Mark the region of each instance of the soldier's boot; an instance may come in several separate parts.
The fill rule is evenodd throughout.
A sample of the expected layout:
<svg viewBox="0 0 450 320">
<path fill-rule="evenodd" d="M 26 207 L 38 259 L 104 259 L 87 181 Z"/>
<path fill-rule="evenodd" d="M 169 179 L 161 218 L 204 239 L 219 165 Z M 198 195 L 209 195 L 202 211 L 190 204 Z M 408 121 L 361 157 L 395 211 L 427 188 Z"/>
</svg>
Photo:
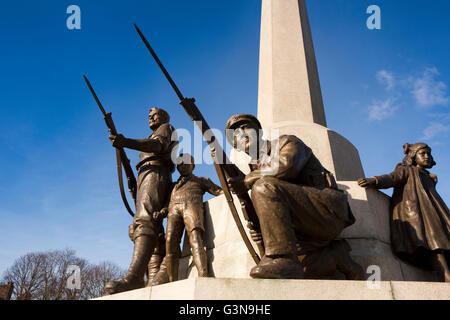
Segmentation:
<svg viewBox="0 0 450 320">
<path fill-rule="evenodd" d="M 152 280 L 147 283 L 147 287 L 152 286 L 156 286 L 162 284 L 168 283 L 169 281 L 169 279 L 166 266 L 166 258 L 165 256 L 160 266 L 158 273 L 154 276 Z"/>
<path fill-rule="evenodd" d="M 147 276 L 148 280 L 148 283 L 152 283 L 151 282 L 158 272 L 159 272 L 161 264 L 163 260 L 163 256 L 162 256 L 159 254 L 153 253 L 150 259 L 148 266 L 148 272 Z"/>
<path fill-rule="evenodd" d="M 192 250 L 193 260 L 196 267 L 198 271 L 198 277 L 208 277 L 208 261 L 206 251 L 202 248 L 199 248 Z"/>
<path fill-rule="evenodd" d="M 345 276 L 346 280 L 365 280 L 365 273 L 363 268 L 357 263 L 352 259 L 349 257 L 345 257 L 339 261 L 337 265 L 339 271 L 341 271 Z M 341 263 L 342 260 L 344 260 L 345 261 Z"/>
<path fill-rule="evenodd" d="M 117 281 L 111 281 L 106 284 L 104 289 L 107 294 L 113 294 L 135 289 L 144 287 L 144 277 L 150 257 L 155 245 L 155 238 L 145 235 L 141 235 L 134 240 L 134 247 L 132 260 L 129 268 L 126 274 L 122 278 Z"/>
<path fill-rule="evenodd" d="M 166 254 L 165 258 L 165 262 L 169 279 L 170 282 L 177 281 L 178 279 L 179 259 L 177 254 Z"/>
<path fill-rule="evenodd" d="M 336 261 L 337 269 L 342 272 L 345 276 L 346 280 L 366 280 L 366 275 L 363 268 L 351 258 L 350 254 L 351 248 L 347 241 L 343 239 L 332 241 L 330 246 L 333 251 L 334 260 Z"/>
<path fill-rule="evenodd" d="M 251 278 L 270 279 L 299 279 L 303 277 L 303 273 L 301 264 L 298 259 L 296 255 L 281 255 L 277 256 L 264 256 L 261 260 L 259 264 L 251 269 L 250 274 Z"/>
</svg>

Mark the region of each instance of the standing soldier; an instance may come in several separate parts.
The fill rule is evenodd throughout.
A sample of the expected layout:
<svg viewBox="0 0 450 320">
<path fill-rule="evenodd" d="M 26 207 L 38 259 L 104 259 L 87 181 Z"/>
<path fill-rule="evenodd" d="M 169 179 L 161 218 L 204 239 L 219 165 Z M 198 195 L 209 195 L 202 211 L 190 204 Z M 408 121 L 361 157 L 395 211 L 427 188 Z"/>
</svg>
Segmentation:
<svg viewBox="0 0 450 320">
<path fill-rule="evenodd" d="M 179 250 L 179 246 L 184 228 L 185 226 L 191 248 L 192 256 L 198 272 L 199 277 L 208 277 L 207 261 L 207 257 L 203 242 L 204 220 L 203 193 L 208 192 L 216 196 L 222 194 L 222 189 L 213 183 L 209 178 L 197 177 L 192 173 L 195 166 L 193 157 L 189 154 L 181 154 L 177 161 L 177 169 L 181 176 L 175 184 L 170 198 L 166 237 L 166 253 L 165 262 L 170 282 L 178 280 Z"/>
<path fill-rule="evenodd" d="M 149 125 L 153 133 L 146 139 L 129 139 L 120 134 L 116 135 L 111 134 L 109 138 L 113 146 L 118 148 L 123 147 L 140 151 L 138 164 L 136 166 L 138 173 L 136 203 L 136 212 L 130 232 L 131 237 L 134 242 L 134 248 L 132 260 L 127 273 L 120 280 L 108 282 L 105 287 L 105 291 L 109 294 L 117 293 L 143 287 L 145 273 L 152 254 L 158 243 L 158 235 L 162 228 L 160 215 L 165 214 L 163 209 L 170 191 L 171 182 L 171 175 L 174 170 L 174 165 L 171 159 L 171 155 L 178 142 L 177 136 L 172 137 L 175 130 L 169 123 L 170 118 L 167 112 L 158 108 L 151 108 L 149 114 Z"/>
</svg>

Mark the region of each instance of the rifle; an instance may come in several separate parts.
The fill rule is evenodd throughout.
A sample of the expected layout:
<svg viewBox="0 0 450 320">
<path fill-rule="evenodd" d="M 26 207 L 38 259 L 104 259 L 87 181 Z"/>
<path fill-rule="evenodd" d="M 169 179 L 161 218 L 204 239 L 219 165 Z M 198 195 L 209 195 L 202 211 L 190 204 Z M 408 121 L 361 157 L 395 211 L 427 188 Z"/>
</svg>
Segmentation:
<svg viewBox="0 0 450 320">
<path fill-rule="evenodd" d="M 127 156 L 123 148 L 116 148 L 116 160 L 120 191 L 122 199 L 127 210 L 132 217 L 134 217 L 134 214 L 127 200 L 124 189 L 123 185 L 122 166 L 123 166 L 127 179 L 129 191 L 133 199 L 136 200 L 136 196 L 137 184 L 135 176 L 130 164 L 130 161 Z M 109 131 L 113 136 L 118 134 L 113 121 L 111 112 L 106 113 L 101 103 L 89 81 L 86 76 L 83 76 L 102 113 L 107 127 Z"/>
<path fill-rule="evenodd" d="M 195 98 L 185 98 L 182 94 L 156 54 L 136 24 L 133 25 L 147 48 L 171 85 L 180 100 L 180 103 L 191 119 L 201 131 L 203 136 L 211 149 L 211 154 L 218 177 L 231 212 L 243 240 L 256 264 L 261 260 L 249 240 L 246 234 L 233 201 L 232 195 L 226 179 L 225 174 L 229 177 L 244 177 L 243 172 L 233 164 L 230 161 L 213 134 L 209 126 L 195 103 Z M 259 220 L 248 193 L 237 194 L 241 206 L 244 218 L 247 222 L 247 227 L 256 231 L 260 230 Z M 256 243 L 261 256 L 264 256 L 264 248 L 262 240 Z M 219 163 L 218 156 L 221 156 L 222 163 Z"/>
</svg>

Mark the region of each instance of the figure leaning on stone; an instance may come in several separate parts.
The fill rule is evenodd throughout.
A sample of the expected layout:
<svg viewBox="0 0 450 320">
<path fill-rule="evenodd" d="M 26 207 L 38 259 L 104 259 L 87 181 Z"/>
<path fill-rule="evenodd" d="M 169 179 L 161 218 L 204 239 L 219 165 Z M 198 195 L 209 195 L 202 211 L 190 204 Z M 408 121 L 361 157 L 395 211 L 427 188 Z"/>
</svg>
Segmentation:
<svg viewBox="0 0 450 320">
<path fill-rule="evenodd" d="M 426 170 L 431 168 L 436 164 L 431 154 L 431 149 L 426 143 L 417 143 L 412 145 L 405 143 L 404 148 L 405 157 L 402 162 L 398 164 L 393 172 L 389 174 L 367 178 L 362 178 L 358 180 L 359 185 L 366 188 L 384 189 L 393 187 L 394 191 L 391 199 L 390 212 L 390 219 L 391 239 L 393 250 L 400 258 L 416 266 L 436 271 L 443 281 L 450 282 L 450 272 L 448 263 L 450 258 L 450 210 L 436 191 L 437 177 Z"/>
<path fill-rule="evenodd" d="M 130 232 L 134 245 L 132 260 L 127 272 L 121 279 L 107 283 L 104 290 L 109 294 L 140 288 L 144 286 L 144 276 L 152 254 L 158 245 L 158 239 L 161 235 L 162 223 L 159 215 L 164 215 L 164 207 L 168 198 L 172 181 L 171 176 L 175 168 L 171 158 L 172 152 L 178 143 L 173 126 L 169 124 L 170 118 L 167 112 L 159 108 L 152 108 L 149 112 L 149 127 L 154 132 L 146 139 L 129 139 L 120 134 L 116 136 L 110 134 L 110 139 L 114 147 L 123 147 L 139 151 L 139 161 L 135 167 L 138 171 L 136 205 L 136 212 Z"/>
<path fill-rule="evenodd" d="M 244 179 L 236 178 L 229 179 L 232 190 L 238 194 L 251 189 L 251 198 L 260 223 L 261 234 L 251 233 L 254 240 L 261 236 L 265 247 L 265 255 L 257 265 L 251 269 L 250 275 L 254 278 L 319 278 L 332 276 L 338 270 L 345 274 L 347 279 L 363 279 L 363 269 L 349 257 L 350 246 L 343 240 L 335 240 L 343 229 L 353 224 L 355 220 L 348 203 L 346 194 L 342 191 L 338 190 L 333 176 L 323 167 L 310 148 L 294 135 L 281 135 L 277 141 L 263 141 L 260 122 L 252 115 L 241 114 L 231 117 L 228 121 L 226 127 L 227 140 L 236 148 L 249 154 L 252 159 L 250 166 L 251 172 Z"/>
<path fill-rule="evenodd" d="M 178 281 L 179 252 L 180 253 L 179 247 L 184 227 L 188 236 L 194 263 L 198 271 L 198 277 L 208 277 L 208 270 L 207 255 L 205 250 L 203 241 L 204 227 L 204 217 L 203 196 L 206 191 L 216 196 L 222 194 L 222 189 L 211 181 L 209 178 L 197 177 L 192 173 L 195 167 L 194 158 L 189 154 L 181 154 L 177 161 L 177 169 L 181 175 L 178 180 L 174 185 L 170 198 L 166 234 L 166 251 L 165 264 L 170 281 Z"/>
</svg>

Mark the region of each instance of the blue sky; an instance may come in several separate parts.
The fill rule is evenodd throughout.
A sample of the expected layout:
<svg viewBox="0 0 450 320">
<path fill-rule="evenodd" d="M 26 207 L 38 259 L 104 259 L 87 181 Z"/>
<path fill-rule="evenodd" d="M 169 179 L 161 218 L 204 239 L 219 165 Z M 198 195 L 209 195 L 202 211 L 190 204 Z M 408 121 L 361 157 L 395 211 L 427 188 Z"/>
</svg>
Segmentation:
<svg viewBox="0 0 450 320">
<path fill-rule="evenodd" d="M 50 1 L 4 1 L 0 6 L 0 149 L 0 274 L 13 263 L 14 259 L 27 252 L 71 247 L 81 256 L 95 263 L 108 259 L 126 268 L 131 258 L 132 244 L 127 235 L 127 226 L 131 221 L 122 204 L 118 190 L 114 156 L 101 115 L 81 76 L 88 76 L 107 110 L 112 111 L 117 129 L 128 137 L 141 138 L 148 136 L 147 115 L 148 107 L 161 106 L 171 113 L 173 126 L 193 131 L 193 126 L 178 103 L 177 98 L 136 34 L 132 23 L 138 24 L 185 95 L 194 97 L 211 127 L 223 129 L 226 120 L 234 113 L 257 113 L 257 97 L 260 0 L 196 1 Z M 446 202 L 450 204 L 450 174 L 445 164 L 450 163 L 449 139 L 450 131 L 450 59 L 450 31 L 448 25 L 449 2 L 445 0 L 421 1 L 307 0 L 328 126 L 350 140 L 358 149 L 367 176 L 389 173 L 402 158 L 402 143 L 424 141 L 431 145 L 437 165 L 432 170 L 439 178 L 438 191 Z M 381 7 L 382 30 L 368 30 L 366 8 L 374 3 Z M 68 30 L 66 9 L 71 3 L 81 7 L 81 30 Z M 197 175 L 210 177 L 218 183 L 213 166 L 197 165 Z M 137 159 L 137 152 L 127 151 L 134 166 Z"/>
</svg>

